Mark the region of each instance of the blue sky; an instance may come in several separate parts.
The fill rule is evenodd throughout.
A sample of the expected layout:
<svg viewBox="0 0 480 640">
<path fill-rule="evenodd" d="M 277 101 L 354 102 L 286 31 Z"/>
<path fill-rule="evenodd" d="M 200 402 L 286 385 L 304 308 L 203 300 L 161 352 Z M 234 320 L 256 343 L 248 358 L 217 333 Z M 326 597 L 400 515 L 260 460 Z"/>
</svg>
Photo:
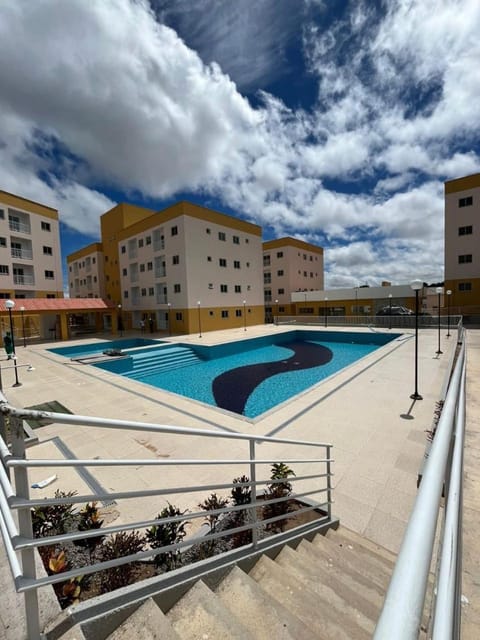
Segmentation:
<svg viewBox="0 0 480 640">
<path fill-rule="evenodd" d="M 479 0 L 110 0 L 1 0 L 0 13 L 0 188 L 59 208 L 64 256 L 99 237 L 99 216 L 120 200 L 158 209 L 185 198 L 263 225 L 265 239 L 288 235 L 324 246 L 327 288 L 380 283 L 384 279 L 401 284 L 417 277 L 435 283 L 443 278 L 443 181 L 480 171 L 479 107 L 480 101 L 480 4 Z"/>
</svg>

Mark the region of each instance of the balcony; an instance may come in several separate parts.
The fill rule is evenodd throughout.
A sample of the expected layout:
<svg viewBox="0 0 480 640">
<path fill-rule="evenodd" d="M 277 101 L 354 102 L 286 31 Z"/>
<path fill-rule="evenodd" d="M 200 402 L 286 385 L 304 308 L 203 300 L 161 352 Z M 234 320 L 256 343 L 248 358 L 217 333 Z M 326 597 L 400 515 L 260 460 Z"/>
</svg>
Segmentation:
<svg viewBox="0 0 480 640">
<path fill-rule="evenodd" d="M 14 232 L 17 233 L 31 234 L 31 229 L 30 225 L 25 223 L 18 220 L 13 219 L 9 218 L 9 229 Z"/>
<path fill-rule="evenodd" d="M 32 275 L 26 275 L 14 274 L 13 277 L 13 281 L 15 285 L 27 285 L 31 286 L 35 284 L 34 276 Z"/>
<path fill-rule="evenodd" d="M 32 250 L 23 248 L 11 248 L 11 256 L 18 259 L 25 260 L 32 260 L 33 258 L 33 254 Z"/>
</svg>

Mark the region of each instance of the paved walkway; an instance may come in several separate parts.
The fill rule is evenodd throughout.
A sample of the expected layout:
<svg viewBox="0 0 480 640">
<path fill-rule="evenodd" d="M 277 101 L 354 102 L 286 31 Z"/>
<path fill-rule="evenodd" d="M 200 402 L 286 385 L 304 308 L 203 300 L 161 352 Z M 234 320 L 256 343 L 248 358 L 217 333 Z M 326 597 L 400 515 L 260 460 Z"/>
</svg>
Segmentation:
<svg viewBox="0 0 480 640">
<path fill-rule="evenodd" d="M 292 401 L 254 421 L 248 420 L 92 367 L 71 362 L 47 351 L 49 344 L 17 349 L 20 364 L 30 362 L 36 371 L 19 370 L 22 386 L 13 388 L 13 370 L 2 370 L 4 390 L 11 405 L 25 407 L 56 400 L 74 413 L 207 429 L 223 430 L 327 442 L 334 445 L 335 499 L 333 511 L 343 524 L 396 553 L 416 494 L 417 477 L 425 450 L 426 430 L 430 429 L 456 341 L 454 335 L 448 340 L 442 331 L 442 356 L 436 356 L 438 333 L 434 330 L 421 330 L 419 344 L 419 391 L 424 399 L 413 403 L 409 396 L 414 390 L 414 340 L 411 331 Z M 111 430 L 49 425 L 36 430 L 42 443 L 28 451 L 32 457 L 63 457 L 52 438 L 57 437 L 79 458 L 108 457 L 149 458 L 158 457 L 183 458 L 187 447 L 197 458 L 223 454 L 218 441 L 133 432 L 115 433 Z M 480 358 L 480 331 L 469 331 L 469 360 L 465 506 L 465 594 L 471 604 L 465 606 L 465 619 L 479 638 L 478 595 L 479 586 L 478 549 L 473 533 L 478 523 L 479 495 L 479 473 L 475 465 L 479 450 L 479 415 L 478 394 Z M 185 473 L 173 467 L 161 471 L 153 467 L 139 467 L 133 476 L 123 469 L 92 468 L 96 480 L 107 489 L 116 491 L 156 487 L 160 479 L 164 485 L 171 486 L 185 479 Z M 117 523 L 152 517 L 164 506 L 161 499 L 121 501 L 111 512 Z M 205 334 L 200 341 L 197 336 L 181 336 L 180 341 L 206 345 L 264 335 L 272 331 L 288 331 L 291 327 L 259 326 L 241 330 Z M 74 471 L 60 468 L 57 482 L 43 491 L 35 491 L 35 496 L 50 495 L 56 488 L 89 493 L 85 481 Z M 246 446 L 230 442 L 224 447 L 229 458 L 246 457 Z M 192 471 L 192 484 L 211 481 L 207 466 Z M 197 495 L 175 502 L 181 506 L 196 509 Z M 240 473 L 237 466 L 223 470 L 227 482 Z M 31 482 L 42 479 L 46 472 L 31 470 Z M 2 599 L 0 619 L 6 614 Z"/>
</svg>

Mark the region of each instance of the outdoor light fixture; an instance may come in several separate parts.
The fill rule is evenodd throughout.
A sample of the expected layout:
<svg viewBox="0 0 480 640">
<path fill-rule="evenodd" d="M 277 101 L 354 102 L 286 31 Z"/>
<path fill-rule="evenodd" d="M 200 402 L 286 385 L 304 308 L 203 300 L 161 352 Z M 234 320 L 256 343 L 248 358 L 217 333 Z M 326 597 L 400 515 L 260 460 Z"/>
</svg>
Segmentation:
<svg viewBox="0 0 480 640">
<path fill-rule="evenodd" d="M 391 314 L 392 306 L 392 294 L 390 294 L 388 295 L 389 299 L 389 329 L 393 328 L 392 327 L 392 312 Z"/>
<path fill-rule="evenodd" d="M 169 301 L 167 304 L 168 311 L 167 312 L 168 333 L 168 335 L 171 336 L 171 326 L 170 322 L 171 304 Z"/>
<path fill-rule="evenodd" d="M 246 300 L 243 300 L 243 305 L 244 323 L 244 331 L 248 330 L 247 329 L 246 308 Z"/>
<path fill-rule="evenodd" d="M 20 307 L 21 317 L 22 327 L 23 343 L 24 349 L 26 346 L 25 325 L 24 322 L 24 315 L 25 307 L 23 306 Z"/>
<path fill-rule="evenodd" d="M 278 324 L 278 303 L 279 303 L 278 299 L 275 299 L 276 310 L 276 314 L 274 320 L 274 322 L 277 326 Z"/>
<path fill-rule="evenodd" d="M 446 337 L 450 337 L 450 297 L 452 293 L 451 289 L 446 291 L 447 299 L 447 326 L 448 328 Z"/>
<path fill-rule="evenodd" d="M 18 379 L 17 360 L 15 351 L 14 332 L 12 316 L 12 310 L 15 306 L 15 302 L 8 298 L 5 302 L 5 306 L 9 313 L 10 331 L 12 343 L 12 351 L 14 364 L 15 376 L 15 383 L 12 385 L 15 387 L 22 386 Z"/>
<path fill-rule="evenodd" d="M 441 287 L 437 287 L 436 292 L 438 296 L 438 348 L 436 352 L 436 356 L 442 354 L 440 340 L 441 340 L 440 335 L 440 311 L 441 293 L 443 292 L 443 288 Z"/>
<path fill-rule="evenodd" d="M 120 337 L 123 337 L 123 331 L 122 312 L 122 305 L 120 304 L 118 304 L 119 317 L 118 322 L 118 328 L 120 332 Z"/>
<path fill-rule="evenodd" d="M 418 298 L 419 292 L 423 285 L 422 281 L 418 280 L 414 280 L 411 284 L 411 289 L 415 291 L 415 392 L 409 397 L 415 400 L 422 400 L 423 398 L 418 392 L 418 315 L 419 311 Z"/>
<path fill-rule="evenodd" d="M 327 305 L 328 297 L 325 297 L 324 300 L 324 313 L 325 319 L 324 317 L 325 323 L 325 328 L 327 328 Z"/>
<path fill-rule="evenodd" d="M 203 337 L 202 336 L 201 325 L 201 301 L 199 301 L 197 302 L 198 314 L 198 320 L 199 334 L 199 338 Z"/>
</svg>

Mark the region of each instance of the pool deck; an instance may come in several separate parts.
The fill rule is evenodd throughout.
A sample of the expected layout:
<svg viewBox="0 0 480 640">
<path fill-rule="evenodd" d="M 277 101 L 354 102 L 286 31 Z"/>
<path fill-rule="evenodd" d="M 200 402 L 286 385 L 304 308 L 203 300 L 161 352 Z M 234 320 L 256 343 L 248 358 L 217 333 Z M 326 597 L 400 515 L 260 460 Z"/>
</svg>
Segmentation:
<svg viewBox="0 0 480 640">
<path fill-rule="evenodd" d="M 36 371 L 18 370 L 22 386 L 13 388 L 14 374 L 6 361 L 1 361 L 4 393 L 11 404 L 18 407 L 28 407 L 55 400 L 74 413 L 91 416 L 147 422 L 222 431 L 230 431 L 331 443 L 333 447 L 334 493 L 333 514 L 340 518 L 341 523 L 393 551 L 397 552 L 417 491 L 417 479 L 425 451 L 427 430 L 432 426 L 436 404 L 440 399 L 449 363 L 456 345 L 456 332 L 448 340 L 443 329 L 441 335 L 443 355 L 436 355 L 438 334 L 435 329 L 421 329 L 419 336 L 419 390 L 424 400 L 412 402 L 410 395 L 414 390 L 414 336 L 411 330 L 404 331 L 402 336 L 315 387 L 257 419 L 252 421 L 87 365 L 75 363 L 47 351 L 48 347 L 69 345 L 94 339 L 17 347 L 18 364 L 32 364 Z M 154 434 L 53 424 L 35 430 L 41 442 L 28 450 L 31 457 L 62 457 L 58 439 L 78 458 L 151 458 L 208 457 L 213 441 L 216 455 L 232 458 L 247 457 L 246 444 L 231 441 L 167 436 Z M 477 465 L 480 446 L 480 331 L 468 330 L 467 433 L 465 496 L 465 569 L 464 592 L 470 602 L 465 612 L 475 630 L 479 631 L 479 546 L 473 534 L 478 525 L 480 476 Z M 159 477 L 168 486 L 190 476 L 188 484 L 219 480 L 208 467 L 200 467 L 191 475 L 173 467 L 162 470 L 148 466 L 129 476 L 121 468 L 91 468 L 97 481 L 107 489 L 115 491 L 158 487 Z M 165 338 L 164 334 L 153 334 L 160 340 L 207 345 L 255 337 L 302 327 L 264 325 L 243 329 L 206 333 L 200 338 L 196 335 Z M 111 511 L 116 523 L 154 517 L 164 504 L 160 499 L 148 499 L 148 514 L 141 500 L 122 501 Z M 73 470 L 59 469 L 57 481 L 46 490 L 31 490 L 37 496 L 50 495 L 56 489 L 90 493 L 84 480 Z M 238 466 L 224 469 L 227 481 L 239 475 Z M 196 510 L 200 493 L 181 505 Z M 45 474 L 33 469 L 30 482 L 42 479 Z M 369 332 L 370 328 L 350 329 Z"/>
</svg>

